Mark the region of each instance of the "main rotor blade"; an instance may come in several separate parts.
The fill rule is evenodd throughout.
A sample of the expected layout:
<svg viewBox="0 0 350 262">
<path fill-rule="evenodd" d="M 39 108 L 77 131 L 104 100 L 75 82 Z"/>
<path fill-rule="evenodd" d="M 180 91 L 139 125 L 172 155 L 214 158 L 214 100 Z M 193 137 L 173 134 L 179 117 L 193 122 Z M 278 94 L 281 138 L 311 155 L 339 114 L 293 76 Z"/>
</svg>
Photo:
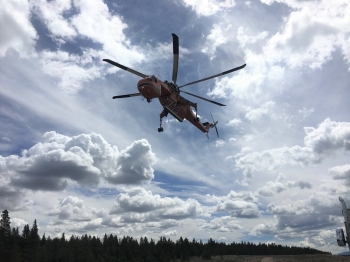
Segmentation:
<svg viewBox="0 0 350 262">
<path fill-rule="evenodd" d="M 179 86 L 179 88 L 183 88 L 182 87 L 190 85 L 204 81 L 220 76 L 236 71 L 242 69 L 247 65 L 245 64 L 243 65 L 229 70 L 212 76 L 199 80 L 192 82 L 189 83 L 181 86 Z"/>
<path fill-rule="evenodd" d="M 173 68 L 172 79 L 175 84 L 176 84 L 177 78 L 178 69 L 179 53 L 179 39 L 177 35 L 173 33 L 172 32 L 173 42 Z"/>
<path fill-rule="evenodd" d="M 148 76 L 132 69 L 115 62 L 109 59 L 103 59 L 103 61 L 107 62 L 113 65 L 129 72 L 139 76 L 143 78 L 145 78 Z"/>
<path fill-rule="evenodd" d="M 129 94 L 117 96 L 113 96 L 113 99 L 122 98 L 126 98 L 130 97 L 141 96 L 141 93 L 136 93 L 132 94 Z"/>
<path fill-rule="evenodd" d="M 191 93 L 183 91 L 180 91 L 187 94 L 198 98 L 212 103 L 220 106 L 226 106 L 226 105 L 216 102 L 212 100 L 207 99 L 203 97 L 201 97 Z"/>
</svg>

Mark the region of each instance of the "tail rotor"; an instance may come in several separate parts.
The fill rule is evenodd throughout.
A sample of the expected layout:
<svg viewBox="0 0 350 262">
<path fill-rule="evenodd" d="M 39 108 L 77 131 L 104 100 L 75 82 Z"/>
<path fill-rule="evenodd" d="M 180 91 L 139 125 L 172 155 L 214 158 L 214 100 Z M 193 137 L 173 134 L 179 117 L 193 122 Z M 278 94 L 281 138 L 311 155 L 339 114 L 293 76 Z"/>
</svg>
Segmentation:
<svg viewBox="0 0 350 262">
<path fill-rule="evenodd" d="M 210 111 L 210 113 L 213 121 L 214 122 L 210 124 L 211 129 L 212 128 L 215 127 L 216 132 L 218 139 L 219 137 L 218 130 L 216 126 L 218 123 L 218 121 L 215 121 L 211 113 Z"/>
</svg>

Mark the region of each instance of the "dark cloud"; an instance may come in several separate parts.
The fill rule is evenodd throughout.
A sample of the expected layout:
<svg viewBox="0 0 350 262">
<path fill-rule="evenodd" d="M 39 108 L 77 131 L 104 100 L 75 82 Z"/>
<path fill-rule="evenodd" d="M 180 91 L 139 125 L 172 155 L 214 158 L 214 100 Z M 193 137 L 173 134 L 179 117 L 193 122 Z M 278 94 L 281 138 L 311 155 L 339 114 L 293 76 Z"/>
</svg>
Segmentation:
<svg viewBox="0 0 350 262">
<path fill-rule="evenodd" d="M 349 186 L 350 186 L 350 165 L 348 164 L 346 165 L 338 166 L 330 168 L 328 173 L 334 178 L 332 179 L 339 180 L 343 180 L 346 185 Z"/>
<path fill-rule="evenodd" d="M 18 211 L 29 210 L 32 206 L 34 201 L 26 199 L 26 196 L 25 191 L 12 188 L 8 186 L 0 186 L 0 204 L 1 210 L 8 209 L 6 210 L 13 211 Z"/>
<path fill-rule="evenodd" d="M 306 230 L 310 230 L 319 229 L 330 227 L 336 227 L 339 221 L 337 220 L 332 216 L 326 215 L 322 215 L 322 214 L 318 212 L 311 214 L 293 215 L 279 216 L 278 218 L 278 222 L 276 226 L 277 231 L 278 230 L 283 230 L 287 228 L 291 228 L 296 231 L 298 232 L 302 232 Z"/>
<path fill-rule="evenodd" d="M 21 188 L 25 188 L 33 190 L 37 190 L 56 191 L 60 191 L 64 190 L 67 186 L 68 184 L 66 180 L 62 180 L 61 178 L 51 177 L 34 177 L 18 176 L 20 177 L 13 178 L 10 185 Z"/>
<path fill-rule="evenodd" d="M 153 179 L 154 175 L 152 166 L 155 162 L 156 158 L 147 140 L 143 139 L 135 142 L 124 150 L 119 153 L 118 148 L 107 143 L 102 136 L 94 133 L 90 134 L 83 134 L 71 137 L 61 135 L 55 132 L 46 132 L 43 137 L 43 141 L 22 152 L 21 156 L 12 155 L 7 157 L 2 157 L 0 169 L 1 174 L 9 174 L 10 184 L 12 186 L 34 190 L 60 191 L 66 188 L 70 181 L 75 181 L 80 185 L 86 187 L 95 187 L 99 184 L 101 176 L 105 178 L 110 182 L 116 184 L 136 184 Z"/>
<path fill-rule="evenodd" d="M 267 204 L 267 211 L 275 216 L 276 221 L 273 224 L 272 222 L 258 225 L 252 230 L 252 234 L 259 235 L 272 235 L 283 238 L 290 236 L 292 238 L 291 234 L 304 233 L 308 230 L 318 230 L 339 225 L 340 205 L 336 205 L 335 199 L 330 198 L 326 193 L 318 193 L 305 200 L 299 200 L 291 204 L 277 205 L 274 203 Z"/>
<path fill-rule="evenodd" d="M 145 227 L 150 229 L 152 228 L 158 231 L 159 229 L 159 231 L 171 228 L 175 228 L 183 224 L 179 221 L 174 219 L 167 219 L 162 221 L 156 222 L 150 222 L 145 224 Z"/>
</svg>

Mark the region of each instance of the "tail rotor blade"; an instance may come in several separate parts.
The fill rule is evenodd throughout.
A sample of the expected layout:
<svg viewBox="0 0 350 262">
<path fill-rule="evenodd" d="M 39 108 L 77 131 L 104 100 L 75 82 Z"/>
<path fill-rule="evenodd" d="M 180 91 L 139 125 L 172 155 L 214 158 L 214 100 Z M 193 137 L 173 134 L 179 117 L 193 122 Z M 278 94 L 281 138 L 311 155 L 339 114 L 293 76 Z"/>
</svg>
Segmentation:
<svg viewBox="0 0 350 262">
<path fill-rule="evenodd" d="M 176 84 L 177 78 L 178 69 L 179 55 L 179 39 L 177 35 L 173 33 L 172 32 L 173 42 L 173 68 L 172 79 L 175 84 Z"/>
<path fill-rule="evenodd" d="M 218 130 L 216 126 L 218 122 L 217 120 L 216 123 L 213 117 L 211 112 L 210 112 L 213 122 L 213 127 L 214 125 L 217 135 L 218 139 L 219 137 Z"/>
<path fill-rule="evenodd" d="M 148 76 L 125 66 L 113 61 L 109 59 L 103 59 L 103 61 L 107 62 L 117 67 L 127 71 L 138 76 L 143 77 L 141 78 L 145 78 Z"/>
</svg>

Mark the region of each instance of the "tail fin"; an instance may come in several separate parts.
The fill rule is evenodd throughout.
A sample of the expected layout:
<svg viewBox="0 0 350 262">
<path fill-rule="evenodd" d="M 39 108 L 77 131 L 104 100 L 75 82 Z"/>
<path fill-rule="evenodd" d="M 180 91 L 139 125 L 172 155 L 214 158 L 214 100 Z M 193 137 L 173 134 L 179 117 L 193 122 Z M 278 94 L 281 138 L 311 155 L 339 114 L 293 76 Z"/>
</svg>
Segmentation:
<svg viewBox="0 0 350 262">
<path fill-rule="evenodd" d="M 205 126 L 206 130 L 207 130 L 205 134 L 207 137 L 208 138 L 209 138 L 208 133 L 210 128 L 216 127 L 215 128 L 217 135 L 218 139 L 219 137 L 218 131 L 216 126 L 218 123 L 218 121 L 215 121 L 211 113 L 210 112 L 213 122 L 214 123 L 210 123 L 206 122 L 202 124 Z"/>
<path fill-rule="evenodd" d="M 217 134 L 218 139 L 219 137 L 218 130 L 216 126 L 218 123 L 218 121 L 215 121 L 211 113 L 212 112 L 210 112 L 213 122 L 214 123 L 210 124 L 210 127 L 213 128 L 214 126 Z"/>
</svg>

